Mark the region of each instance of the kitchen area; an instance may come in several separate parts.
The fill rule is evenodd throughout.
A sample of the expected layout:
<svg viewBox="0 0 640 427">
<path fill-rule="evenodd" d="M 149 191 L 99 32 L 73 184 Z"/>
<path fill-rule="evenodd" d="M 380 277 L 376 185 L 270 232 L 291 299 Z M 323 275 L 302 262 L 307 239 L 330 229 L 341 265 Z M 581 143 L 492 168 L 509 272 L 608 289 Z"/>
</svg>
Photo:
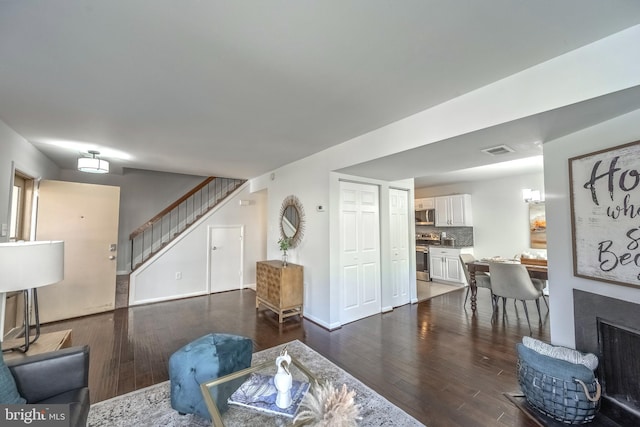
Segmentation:
<svg viewBox="0 0 640 427">
<path fill-rule="evenodd" d="M 416 265 L 417 291 L 418 301 L 424 300 L 440 294 L 456 290 L 467 285 L 459 256 L 462 253 L 473 253 L 473 229 L 471 203 L 471 196 L 467 194 L 454 195 L 415 199 Z"/>
</svg>

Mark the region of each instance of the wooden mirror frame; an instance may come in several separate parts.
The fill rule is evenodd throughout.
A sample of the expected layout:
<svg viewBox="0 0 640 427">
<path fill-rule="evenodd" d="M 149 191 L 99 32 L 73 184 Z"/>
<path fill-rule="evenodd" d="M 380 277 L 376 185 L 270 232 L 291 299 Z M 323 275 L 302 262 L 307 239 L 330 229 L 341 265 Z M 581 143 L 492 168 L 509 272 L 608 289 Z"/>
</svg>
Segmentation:
<svg viewBox="0 0 640 427">
<path fill-rule="evenodd" d="M 290 238 L 290 248 L 295 248 L 300 242 L 304 234 L 305 218 L 304 209 L 301 203 L 297 197 L 292 194 L 284 199 L 280 211 L 279 219 L 280 233 L 282 239 Z M 297 211 L 299 220 L 294 236 L 288 237 L 285 233 L 283 222 L 287 209 L 292 207 Z"/>
</svg>

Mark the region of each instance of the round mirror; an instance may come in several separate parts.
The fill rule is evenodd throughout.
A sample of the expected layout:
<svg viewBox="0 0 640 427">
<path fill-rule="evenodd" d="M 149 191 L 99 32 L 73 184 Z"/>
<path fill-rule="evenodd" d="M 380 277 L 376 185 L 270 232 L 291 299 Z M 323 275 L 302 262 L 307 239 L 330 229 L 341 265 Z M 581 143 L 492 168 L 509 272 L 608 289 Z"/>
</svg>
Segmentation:
<svg viewBox="0 0 640 427">
<path fill-rule="evenodd" d="M 304 211 L 300 202 L 295 196 L 291 195 L 284 200 L 280 213 L 280 225 L 281 237 L 291 240 L 289 246 L 292 248 L 296 247 L 302 238 L 304 226 Z"/>
</svg>

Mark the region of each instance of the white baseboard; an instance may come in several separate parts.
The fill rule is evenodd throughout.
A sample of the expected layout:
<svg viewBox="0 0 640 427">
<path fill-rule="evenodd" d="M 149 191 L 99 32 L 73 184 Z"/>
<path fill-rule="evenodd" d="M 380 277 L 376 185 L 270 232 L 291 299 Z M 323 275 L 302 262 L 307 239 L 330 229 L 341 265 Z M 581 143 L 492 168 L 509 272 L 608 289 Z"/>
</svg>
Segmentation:
<svg viewBox="0 0 640 427">
<path fill-rule="evenodd" d="M 169 301 L 198 296 L 208 295 L 209 292 L 203 291 L 196 292 L 178 295 L 173 295 L 164 297 L 156 298 L 152 298 L 135 301 L 129 300 L 129 306 L 134 306 L 147 304 L 152 303 L 160 302 Z"/>
<path fill-rule="evenodd" d="M 341 328 L 342 325 L 339 323 L 329 324 L 319 319 L 312 315 L 310 315 L 305 312 L 304 311 L 303 316 L 304 318 L 313 322 L 330 331 Z"/>
</svg>

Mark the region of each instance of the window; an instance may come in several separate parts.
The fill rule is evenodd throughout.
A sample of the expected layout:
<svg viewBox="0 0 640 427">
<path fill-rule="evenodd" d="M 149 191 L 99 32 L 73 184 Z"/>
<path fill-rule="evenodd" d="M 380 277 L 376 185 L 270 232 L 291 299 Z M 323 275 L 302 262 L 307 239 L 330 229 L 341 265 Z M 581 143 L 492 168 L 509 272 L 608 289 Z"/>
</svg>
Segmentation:
<svg viewBox="0 0 640 427">
<path fill-rule="evenodd" d="M 30 233 L 31 201 L 33 197 L 33 179 L 17 171 L 14 177 L 14 182 L 11 201 L 11 211 L 9 233 L 9 241 L 30 240 Z"/>
</svg>

